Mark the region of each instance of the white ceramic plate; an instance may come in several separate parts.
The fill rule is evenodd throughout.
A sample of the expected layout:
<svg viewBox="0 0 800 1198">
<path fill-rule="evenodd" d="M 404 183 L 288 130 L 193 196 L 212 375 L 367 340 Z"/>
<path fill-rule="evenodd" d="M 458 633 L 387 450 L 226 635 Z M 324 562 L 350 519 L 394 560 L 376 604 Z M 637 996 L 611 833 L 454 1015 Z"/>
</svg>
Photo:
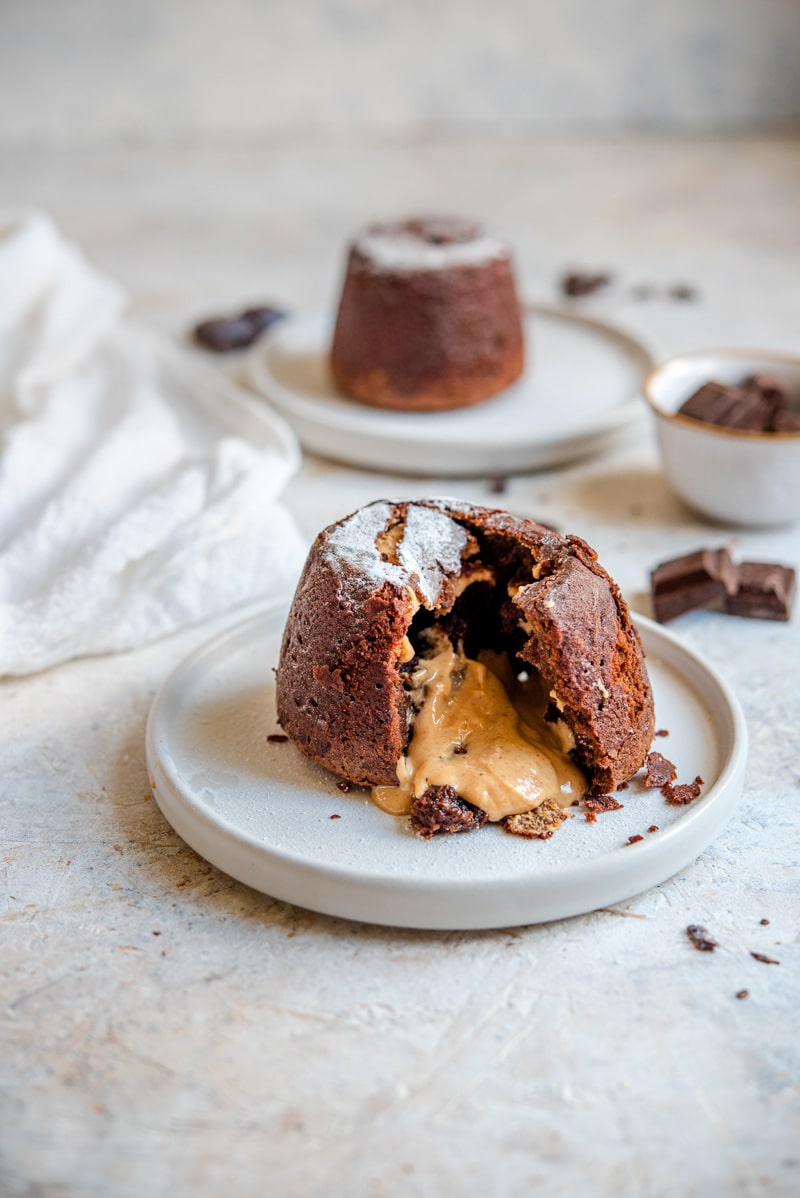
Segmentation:
<svg viewBox="0 0 800 1198">
<path fill-rule="evenodd" d="M 153 705 L 147 727 L 147 757 L 154 794 L 166 819 L 192 848 L 231 876 L 275 897 L 323 913 L 380 924 L 431 929 L 468 929 L 531 924 L 587 912 L 622 900 L 664 880 L 691 862 L 711 843 L 729 817 L 741 791 L 746 760 L 746 726 L 736 698 L 712 668 L 663 629 L 644 618 L 637 621 L 644 640 L 656 701 L 657 726 L 671 732 L 655 745 L 679 767 L 679 781 L 706 780 L 701 797 L 686 808 L 668 807 L 658 791 L 645 791 L 637 779 L 619 796 L 625 807 L 588 823 L 580 812 L 547 841 L 523 841 L 490 824 L 475 832 L 425 841 L 410 832 L 406 820 L 392 817 L 375 808 L 364 789 L 341 793 L 336 778 L 301 755 L 291 742 L 270 744 L 266 736 L 276 732 L 273 674 L 286 612 L 276 607 L 228 632 L 193 653 L 165 683 Z M 628 845 L 627 838 L 638 833 L 644 840 Z"/>
<path fill-rule="evenodd" d="M 376 410 L 339 394 L 328 370 L 328 352 L 332 334 L 332 318 L 322 314 L 295 316 L 275 326 L 254 348 L 245 366 L 249 384 L 285 417 L 306 449 L 356 466 L 418 474 L 455 475 L 508 472 L 551 466 L 588 456 L 607 448 L 641 409 L 640 388 L 653 363 L 645 348 L 630 336 L 601 321 L 531 305 L 525 319 L 528 365 L 520 379 L 499 395 L 473 407 L 442 413 L 410 413 Z"/>
</svg>

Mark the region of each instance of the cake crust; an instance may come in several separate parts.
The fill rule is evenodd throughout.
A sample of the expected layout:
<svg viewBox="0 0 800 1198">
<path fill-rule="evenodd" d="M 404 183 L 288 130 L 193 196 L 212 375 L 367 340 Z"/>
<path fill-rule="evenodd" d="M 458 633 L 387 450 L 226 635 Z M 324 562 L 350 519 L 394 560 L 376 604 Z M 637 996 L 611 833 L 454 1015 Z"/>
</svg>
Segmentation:
<svg viewBox="0 0 800 1198">
<path fill-rule="evenodd" d="M 496 636 L 506 636 L 519 662 L 536 667 L 575 740 L 573 755 L 597 793 L 608 792 L 633 775 L 645 761 L 654 732 L 653 701 L 640 640 L 618 588 L 585 542 L 501 511 L 448 500 L 420 500 L 413 503 L 378 501 L 323 531 L 314 544 L 299 583 L 285 631 L 277 677 L 278 718 L 285 731 L 313 760 L 358 785 L 392 786 L 397 783 L 397 764 L 409 741 L 413 713 L 411 692 L 405 684 L 410 641 L 420 620 L 441 620 L 452 636 L 468 635 L 458 596 L 462 577 L 487 562 L 503 584 L 487 597 Z M 483 617 L 476 607 L 471 623 L 480 627 Z"/>
</svg>

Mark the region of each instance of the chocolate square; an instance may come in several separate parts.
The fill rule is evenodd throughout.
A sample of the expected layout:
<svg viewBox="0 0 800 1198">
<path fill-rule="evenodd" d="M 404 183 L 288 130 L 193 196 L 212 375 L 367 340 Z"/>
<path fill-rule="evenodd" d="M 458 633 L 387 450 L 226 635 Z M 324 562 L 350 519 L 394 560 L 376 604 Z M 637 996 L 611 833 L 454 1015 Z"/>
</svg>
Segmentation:
<svg viewBox="0 0 800 1198">
<path fill-rule="evenodd" d="M 794 569 L 779 564 L 763 562 L 742 562 L 738 568 L 738 587 L 735 593 L 727 597 L 724 610 L 729 614 L 750 618 L 789 621 L 796 585 L 796 578 Z"/>
<path fill-rule="evenodd" d="M 708 382 L 687 399 L 678 410 L 680 414 L 699 421 L 729 428 L 750 431 L 762 431 L 767 428 L 773 413 L 773 404 L 766 399 L 761 389 L 756 385 L 747 388 L 712 382 Z"/>
<path fill-rule="evenodd" d="M 651 592 L 655 618 L 662 623 L 686 612 L 700 608 L 722 608 L 737 589 L 736 569 L 726 548 L 700 550 L 691 554 L 664 562 L 655 567 L 651 575 Z"/>
</svg>

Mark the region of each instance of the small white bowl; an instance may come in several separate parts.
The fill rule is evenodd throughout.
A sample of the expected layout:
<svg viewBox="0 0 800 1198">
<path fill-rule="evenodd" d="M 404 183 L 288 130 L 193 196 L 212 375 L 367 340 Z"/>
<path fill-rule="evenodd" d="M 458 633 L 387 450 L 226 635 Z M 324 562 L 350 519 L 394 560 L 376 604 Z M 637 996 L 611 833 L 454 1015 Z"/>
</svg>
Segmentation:
<svg viewBox="0 0 800 1198">
<path fill-rule="evenodd" d="M 644 381 L 644 397 L 655 414 L 658 439 L 665 473 L 673 490 L 686 502 L 703 515 L 726 523 L 763 527 L 788 525 L 800 521 L 800 432 L 773 433 L 736 430 L 709 424 L 678 414 L 679 407 L 706 382 L 738 384 L 751 375 L 764 372 L 777 377 L 788 389 L 796 410 L 800 410 L 800 359 L 744 350 L 697 351 L 673 357 L 655 368 Z"/>
</svg>

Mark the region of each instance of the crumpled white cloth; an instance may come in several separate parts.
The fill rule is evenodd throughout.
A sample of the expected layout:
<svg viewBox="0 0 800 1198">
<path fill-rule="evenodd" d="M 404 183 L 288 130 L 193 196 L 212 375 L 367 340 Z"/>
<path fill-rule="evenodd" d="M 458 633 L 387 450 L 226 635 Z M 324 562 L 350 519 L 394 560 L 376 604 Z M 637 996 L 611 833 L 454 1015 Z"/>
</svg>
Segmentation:
<svg viewBox="0 0 800 1198">
<path fill-rule="evenodd" d="M 0 674 L 29 674 L 70 658 L 131 648 L 256 598 L 272 599 L 293 586 L 305 548 L 292 516 L 275 500 L 300 461 L 294 436 L 281 419 L 217 372 L 159 337 L 124 319 L 125 296 L 119 286 L 94 271 L 42 213 L 0 214 Z"/>
</svg>

